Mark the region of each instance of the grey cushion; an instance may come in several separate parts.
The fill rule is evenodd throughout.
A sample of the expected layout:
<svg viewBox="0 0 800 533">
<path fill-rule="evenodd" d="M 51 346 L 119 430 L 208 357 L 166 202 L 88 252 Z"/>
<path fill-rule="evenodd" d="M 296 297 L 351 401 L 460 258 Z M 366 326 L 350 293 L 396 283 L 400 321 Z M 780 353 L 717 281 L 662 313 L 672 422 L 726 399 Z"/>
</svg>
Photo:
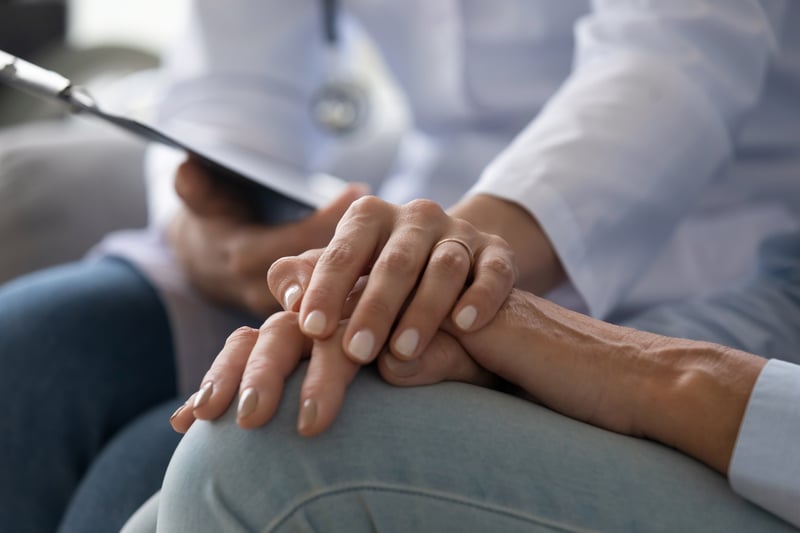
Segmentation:
<svg viewBox="0 0 800 533">
<path fill-rule="evenodd" d="M 0 281 L 43 267 L 79 258 L 107 232 L 121 228 L 140 227 L 146 224 L 145 190 L 142 175 L 143 144 L 138 140 L 81 119 L 63 121 L 47 121 L 0 130 L 0 261 Z"/>
</svg>

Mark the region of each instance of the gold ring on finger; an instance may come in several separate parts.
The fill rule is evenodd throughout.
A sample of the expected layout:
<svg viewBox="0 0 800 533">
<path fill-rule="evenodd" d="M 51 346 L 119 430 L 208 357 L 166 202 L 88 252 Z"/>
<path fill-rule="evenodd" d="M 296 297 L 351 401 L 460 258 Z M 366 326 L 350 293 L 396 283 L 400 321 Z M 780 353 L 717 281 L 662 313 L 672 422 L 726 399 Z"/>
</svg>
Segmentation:
<svg viewBox="0 0 800 533">
<path fill-rule="evenodd" d="M 468 255 L 469 259 L 470 271 L 472 270 L 474 263 L 474 253 L 471 247 L 464 241 L 460 239 L 456 238 L 444 238 L 436 243 L 433 248 L 431 252 L 441 245 L 446 243 L 451 242 L 458 244 L 463 247 L 466 251 Z"/>
</svg>

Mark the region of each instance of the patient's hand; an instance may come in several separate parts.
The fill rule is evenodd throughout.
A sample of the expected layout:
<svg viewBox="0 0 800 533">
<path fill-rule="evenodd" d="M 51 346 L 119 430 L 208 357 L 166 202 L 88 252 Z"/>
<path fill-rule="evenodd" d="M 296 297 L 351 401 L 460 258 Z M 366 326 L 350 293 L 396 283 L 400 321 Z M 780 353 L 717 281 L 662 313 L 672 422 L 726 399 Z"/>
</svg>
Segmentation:
<svg viewBox="0 0 800 533">
<path fill-rule="evenodd" d="M 405 362 L 385 352 L 378 361 L 383 379 L 400 386 L 425 385 L 447 380 L 462 380 L 468 359 L 484 369 L 518 386 L 541 403 L 570 417 L 623 434 L 645 437 L 673 446 L 722 472 L 726 472 L 745 407 L 757 377 L 766 360 L 760 357 L 710 343 L 671 338 L 606 323 L 566 309 L 531 294 L 515 290 L 489 325 L 476 332 L 465 333 L 449 324 L 444 327 L 457 341 L 455 350 L 425 352 L 417 361 Z"/>
<path fill-rule="evenodd" d="M 194 286 L 210 300 L 221 305 L 247 310 L 263 318 L 280 308 L 269 292 L 266 282 L 266 274 L 271 264 L 282 256 L 296 254 L 302 250 L 324 246 L 332 235 L 337 222 L 350 203 L 365 192 L 361 187 L 351 186 L 332 203 L 306 219 L 296 223 L 269 227 L 252 222 L 237 200 L 221 185 L 217 183 L 197 164 L 189 160 L 180 167 L 175 180 L 175 187 L 184 204 L 170 225 L 169 237 L 181 266 Z"/>
<path fill-rule="evenodd" d="M 362 366 L 346 357 L 341 347 L 341 339 L 347 325 L 346 319 L 340 323 L 332 336 L 323 340 L 313 340 L 304 336 L 298 325 L 296 312 L 279 312 L 269 317 L 260 329 L 240 328 L 231 335 L 204 378 L 200 389 L 170 418 L 175 431 L 186 432 L 195 419 L 212 420 L 222 415 L 238 395 L 237 422 L 243 428 L 254 428 L 267 423 L 274 415 L 284 392 L 284 382 L 296 369 L 303 358 L 310 357 L 300 396 L 300 416 L 298 420 L 298 432 L 306 437 L 320 434 L 333 423 L 343 404 L 347 388 Z M 494 382 L 493 377 L 468 357 L 463 356 L 463 350 L 451 335 L 439 330 L 425 351 L 438 361 L 450 360 L 446 375 L 442 375 L 441 379 L 458 379 L 469 382 L 488 385 Z M 364 284 L 358 284 L 345 303 L 345 314 L 350 313 Z"/>
</svg>

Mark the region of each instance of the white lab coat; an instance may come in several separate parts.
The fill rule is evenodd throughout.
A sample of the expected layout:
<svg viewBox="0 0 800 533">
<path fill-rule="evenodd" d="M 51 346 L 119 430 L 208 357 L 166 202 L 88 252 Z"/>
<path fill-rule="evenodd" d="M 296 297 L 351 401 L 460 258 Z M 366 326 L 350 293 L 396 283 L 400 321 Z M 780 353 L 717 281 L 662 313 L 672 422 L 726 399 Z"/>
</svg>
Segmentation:
<svg viewBox="0 0 800 533">
<path fill-rule="evenodd" d="M 750 273 L 758 246 L 770 235 L 800 227 L 800 3 L 781 0 L 424 0 L 344 0 L 348 32 L 365 31 L 378 46 L 406 97 L 413 122 L 389 171 L 373 179 L 377 192 L 398 203 L 417 197 L 430 197 L 448 206 L 465 194 L 487 193 L 518 202 L 535 216 L 551 239 L 570 280 L 550 296 L 600 318 L 621 317 L 653 304 L 701 296 L 738 283 Z M 169 61 L 170 88 L 161 105 L 160 123 L 192 122 L 232 144 L 246 146 L 302 176 L 324 165 L 329 142 L 313 128 L 307 101 L 324 80 L 325 68 L 319 2 L 312 0 L 196 0 L 187 30 Z M 168 305 L 180 358 L 183 388 L 194 387 L 227 333 L 245 319 L 205 304 L 177 270 L 158 230 L 176 204 L 170 197 L 170 175 L 150 172 L 154 230 L 148 235 L 113 236 L 104 245 L 107 252 L 125 254 L 157 281 Z"/>
</svg>

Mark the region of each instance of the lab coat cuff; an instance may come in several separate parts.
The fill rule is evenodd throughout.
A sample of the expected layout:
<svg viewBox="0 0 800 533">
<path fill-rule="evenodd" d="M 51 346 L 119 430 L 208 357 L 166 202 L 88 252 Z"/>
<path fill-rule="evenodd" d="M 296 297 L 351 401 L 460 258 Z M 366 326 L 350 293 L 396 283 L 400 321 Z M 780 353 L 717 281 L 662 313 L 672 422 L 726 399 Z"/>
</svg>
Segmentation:
<svg viewBox="0 0 800 533">
<path fill-rule="evenodd" d="M 729 471 L 730 484 L 735 492 L 796 525 L 800 526 L 800 473 L 800 456 L 797 452 L 800 437 L 800 366 L 778 360 L 770 360 L 760 373 L 748 403 L 735 445 Z"/>
<path fill-rule="evenodd" d="M 557 189 L 543 180 L 536 182 L 536 195 L 526 195 L 524 203 L 520 202 L 519 196 L 512 194 L 515 188 L 496 184 L 489 167 L 484 177 L 469 191 L 468 196 L 479 194 L 488 194 L 521 205 L 535 218 L 548 238 L 566 273 L 569 282 L 590 315 L 601 318 L 607 315 L 616 297 L 609 293 L 608 284 L 600 283 L 596 277 L 580 227 L 569 206 Z M 570 300 L 577 301 L 574 297 Z"/>
<path fill-rule="evenodd" d="M 487 194 L 521 205 L 535 218 L 550 241 L 561 263 L 574 290 L 591 315 L 597 317 L 602 317 L 609 309 L 613 298 L 604 293 L 603 285 L 598 282 L 588 260 L 588 252 L 579 225 L 573 216 L 571 209 L 557 190 L 544 181 L 537 182 L 536 195 L 525 195 L 524 203 L 518 196 L 513 194 L 515 190 L 513 186 L 501 184 L 497 181 L 504 181 L 501 177 L 494 175 L 490 167 L 479 182 L 469 191 L 468 195 Z"/>
</svg>

